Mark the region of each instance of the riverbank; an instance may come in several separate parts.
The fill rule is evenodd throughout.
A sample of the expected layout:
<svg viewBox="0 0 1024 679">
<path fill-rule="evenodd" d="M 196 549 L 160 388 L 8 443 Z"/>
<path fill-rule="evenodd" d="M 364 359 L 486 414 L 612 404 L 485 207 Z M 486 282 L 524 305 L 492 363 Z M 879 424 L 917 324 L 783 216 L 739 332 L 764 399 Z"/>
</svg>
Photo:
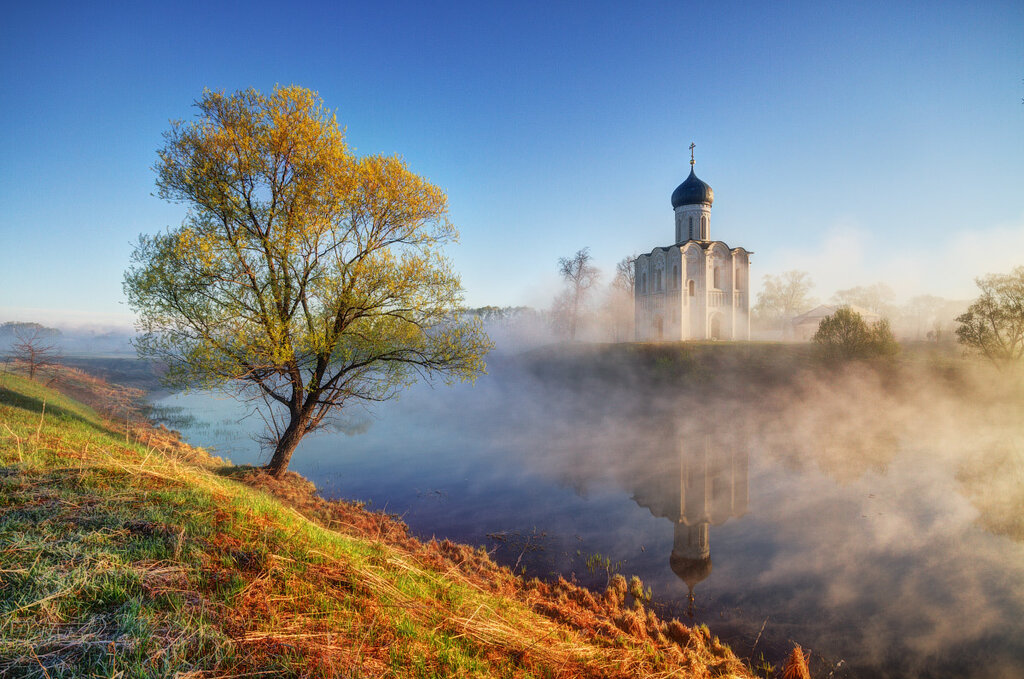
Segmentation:
<svg viewBox="0 0 1024 679">
<path fill-rule="evenodd" d="M 278 481 L 250 468 L 234 467 L 182 442 L 175 432 L 153 427 L 131 413 L 133 394 L 71 369 L 63 369 L 54 382 L 65 394 L 12 373 L 0 373 L 0 498 L 0 577 L 4 590 L 0 618 L 0 672 L 14 676 L 67 677 L 88 675 L 149 676 L 558 676 L 563 677 L 754 676 L 708 629 L 657 618 L 642 583 L 615 576 L 602 594 L 565 582 L 528 581 L 493 563 L 485 551 L 449 542 L 420 542 L 397 519 L 351 503 L 323 501 L 310 483 L 293 473 Z"/>
</svg>

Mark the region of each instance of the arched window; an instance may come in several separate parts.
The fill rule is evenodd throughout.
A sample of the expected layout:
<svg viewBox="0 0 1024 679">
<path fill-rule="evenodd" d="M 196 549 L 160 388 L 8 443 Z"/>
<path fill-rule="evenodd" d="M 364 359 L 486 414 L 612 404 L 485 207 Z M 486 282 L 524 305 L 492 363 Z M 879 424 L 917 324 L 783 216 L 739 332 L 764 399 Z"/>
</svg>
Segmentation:
<svg viewBox="0 0 1024 679">
<path fill-rule="evenodd" d="M 694 220 L 691 215 L 689 218 L 689 224 L 688 239 L 692 240 L 694 237 Z"/>
<path fill-rule="evenodd" d="M 715 289 L 722 289 L 721 282 L 721 267 L 715 266 L 713 270 L 713 285 Z"/>
<path fill-rule="evenodd" d="M 673 289 L 678 289 L 680 284 L 680 276 L 679 269 L 678 265 L 673 265 L 673 282 L 672 280 Z"/>
<path fill-rule="evenodd" d="M 691 280 L 688 281 L 688 295 L 692 298 L 695 294 L 695 281 L 691 279 Z"/>
<path fill-rule="evenodd" d="M 660 293 L 663 289 L 662 282 L 662 271 L 659 270 L 655 272 L 655 291 Z"/>
<path fill-rule="evenodd" d="M 708 240 L 708 223 L 707 216 L 701 216 L 701 221 L 700 225 L 701 229 L 701 240 Z"/>
<path fill-rule="evenodd" d="M 642 275 L 642 281 L 641 290 L 643 294 L 647 294 L 647 274 L 645 271 Z"/>
</svg>

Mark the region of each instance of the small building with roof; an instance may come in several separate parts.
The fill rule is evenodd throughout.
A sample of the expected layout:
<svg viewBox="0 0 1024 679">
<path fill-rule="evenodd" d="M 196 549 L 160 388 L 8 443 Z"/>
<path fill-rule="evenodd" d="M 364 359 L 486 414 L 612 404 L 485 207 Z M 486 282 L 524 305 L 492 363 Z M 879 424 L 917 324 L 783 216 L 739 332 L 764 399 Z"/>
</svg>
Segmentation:
<svg viewBox="0 0 1024 679">
<path fill-rule="evenodd" d="M 714 193 L 710 186 L 696 176 L 694 170 L 693 147 L 691 143 L 691 172 L 672 194 L 671 203 L 674 211 L 675 237 L 673 244 L 656 248 L 637 257 L 635 264 L 634 302 L 635 338 L 639 341 L 673 341 L 695 339 L 750 340 L 749 306 L 750 252 L 741 247 L 731 247 L 723 241 L 711 239 L 710 222 Z"/>
</svg>

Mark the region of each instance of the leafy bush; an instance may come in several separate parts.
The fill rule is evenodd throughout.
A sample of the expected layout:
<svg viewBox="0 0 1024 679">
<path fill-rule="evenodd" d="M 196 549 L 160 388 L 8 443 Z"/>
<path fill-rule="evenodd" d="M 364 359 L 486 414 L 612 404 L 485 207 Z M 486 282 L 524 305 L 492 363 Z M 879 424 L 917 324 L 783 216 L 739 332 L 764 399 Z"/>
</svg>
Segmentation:
<svg viewBox="0 0 1024 679">
<path fill-rule="evenodd" d="M 833 314 L 822 320 L 812 340 L 817 346 L 819 355 L 827 361 L 892 357 L 900 350 L 893 334 L 889 323 L 885 318 L 869 325 L 860 314 L 846 307 L 841 307 Z"/>
</svg>

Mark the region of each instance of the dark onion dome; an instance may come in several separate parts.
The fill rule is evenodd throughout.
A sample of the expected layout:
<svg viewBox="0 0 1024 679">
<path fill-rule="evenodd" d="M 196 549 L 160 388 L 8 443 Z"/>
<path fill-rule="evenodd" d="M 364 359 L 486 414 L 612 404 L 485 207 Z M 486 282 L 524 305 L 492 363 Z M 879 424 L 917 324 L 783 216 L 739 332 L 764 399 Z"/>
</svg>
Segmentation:
<svg viewBox="0 0 1024 679">
<path fill-rule="evenodd" d="M 685 582 L 691 591 L 699 583 L 706 579 L 712 573 L 712 562 L 710 557 L 702 559 L 693 559 L 678 555 L 673 551 L 670 557 L 670 566 L 672 570 L 679 578 Z"/>
<path fill-rule="evenodd" d="M 710 557 L 702 559 L 692 559 L 679 556 L 673 551 L 670 560 L 670 566 L 674 573 L 688 586 L 688 604 L 686 615 L 692 619 L 695 614 L 695 599 L 694 588 L 712 573 L 712 565 Z"/>
<path fill-rule="evenodd" d="M 712 205 L 714 198 L 713 190 L 710 186 L 698 178 L 697 178 L 691 166 L 691 171 L 687 179 L 674 190 L 671 197 L 672 207 L 675 208 L 685 205 L 703 204 Z"/>
</svg>

